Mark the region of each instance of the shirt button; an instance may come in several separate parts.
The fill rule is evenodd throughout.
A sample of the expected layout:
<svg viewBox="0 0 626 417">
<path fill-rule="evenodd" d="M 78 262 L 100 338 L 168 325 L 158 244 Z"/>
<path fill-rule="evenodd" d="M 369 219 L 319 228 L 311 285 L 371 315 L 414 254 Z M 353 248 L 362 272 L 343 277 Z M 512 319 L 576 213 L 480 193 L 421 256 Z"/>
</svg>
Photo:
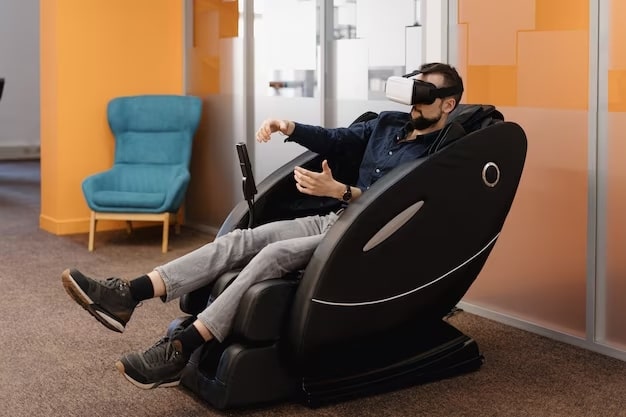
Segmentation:
<svg viewBox="0 0 626 417">
<path fill-rule="evenodd" d="M 391 155 L 394 153 L 391 151 L 389 151 L 388 154 Z"/>
<path fill-rule="evenodd" d="M 380 173 L 380 169 L 376 169 L 375 171 L 376 173 Z"/>
</svg>

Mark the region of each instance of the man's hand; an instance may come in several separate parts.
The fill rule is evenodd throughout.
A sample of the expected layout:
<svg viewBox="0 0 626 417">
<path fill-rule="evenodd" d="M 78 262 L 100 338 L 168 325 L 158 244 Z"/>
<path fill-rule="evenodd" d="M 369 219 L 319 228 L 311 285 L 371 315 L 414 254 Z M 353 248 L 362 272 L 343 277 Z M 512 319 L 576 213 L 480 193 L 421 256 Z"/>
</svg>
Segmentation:
<svg viewBox="0 0 626 417">
<path fill-rule="evenodd" d="M 271 138 L 271 133 L 279 132 L 283 134 L 288 136 L 292 134 L 295 128 L 294 122 L 285 120 L 266 119 L 258 130 L 256 134 L 256 140 L 259 142 L 268 142 Z"/>
<path fill-rule="evenodd" d="M 342 196 L 345 190 L 345 185 L 333 179 L 331 170 L 329 166 L 327 160 L 322 160 L 322 172 L 316 172 L 308 170 L 298 166 L 294 170 L 294 177 L 296 182 L 296 186 L 299 191 L 305 194 L 317 196 L 323 196 L 341 199 Z"/>
</svg>

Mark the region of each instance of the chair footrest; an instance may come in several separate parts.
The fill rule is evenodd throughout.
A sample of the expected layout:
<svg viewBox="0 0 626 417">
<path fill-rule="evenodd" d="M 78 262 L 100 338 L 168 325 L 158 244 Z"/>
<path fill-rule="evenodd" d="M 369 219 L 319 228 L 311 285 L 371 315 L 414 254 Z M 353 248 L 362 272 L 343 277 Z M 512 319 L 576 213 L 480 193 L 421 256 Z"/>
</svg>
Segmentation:
<svg viewBox="0 0 626 417">
<path fill-rule="evenodd" d="M 294 398 L 299 387 L 297 378 L 289 374 L 281 361 L 277 344 L 250 348 L 236 343 L 229 346 L 224 350 L 223 346 L 216 343 L 195 352 L 183 373 L 181 383 L 216 408 L 221 410 Z"/>
</svg>

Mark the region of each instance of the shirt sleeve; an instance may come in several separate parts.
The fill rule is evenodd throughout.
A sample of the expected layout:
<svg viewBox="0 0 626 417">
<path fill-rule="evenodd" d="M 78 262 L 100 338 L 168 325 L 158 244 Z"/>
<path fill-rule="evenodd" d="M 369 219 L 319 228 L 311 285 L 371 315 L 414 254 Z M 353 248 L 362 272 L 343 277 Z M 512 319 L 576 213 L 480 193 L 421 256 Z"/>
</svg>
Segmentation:
<svg viewBox="0 0 626 417">
<path fill-rule="evenodd" d="M 326 157 L 339 157 L 343 158 L 347 155 L 357 155 L 362 156 L 371 135 L 373 121 L 356 123 L 347 128 L 339 128 L 329 129 L 317 126 L 295 123 L 293 134 L 284 141 L 294 141 L 310 150 Z"/>
</svg>

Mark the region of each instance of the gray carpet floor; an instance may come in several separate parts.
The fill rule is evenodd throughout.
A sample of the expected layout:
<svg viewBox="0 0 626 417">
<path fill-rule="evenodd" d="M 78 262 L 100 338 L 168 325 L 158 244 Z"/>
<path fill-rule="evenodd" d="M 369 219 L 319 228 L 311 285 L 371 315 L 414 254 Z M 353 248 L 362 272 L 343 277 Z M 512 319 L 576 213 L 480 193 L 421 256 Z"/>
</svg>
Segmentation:
<svg viewBox="0 0 626 417">
<path fill-rule="evenodd" d="M 240 410 L 217 411 L 182 387 L 162 388 L 146 391 L 135 388 L 118 373 L 113 364 L 123 352 L 147 348 L 162 335 L 170 321 L 181 314 L 176 302 L 165 304 L 158 300 L 147 301 L 138 309 L 123 335 L 108 331 L 66 296 L 59 276 L 66 267 L 76 267 L 96 277 L 122 276 L 131 279 L 210 241 L 212 237 L 184 227 L 180 235 L 172 234 L 168 254 L 160 253 L 160 228 L 138 229 L 129 236 L 124 231 L 99 233 L 96 238 L 96 252 L 87 252 L 87 235 L 56 236 L 39 229 L 39 166 L 37 161 L 0 162 L 0 374 L 0 416 L 132 416 L 136 417 L 175 416 L 350 416 L 626 416 L 626 363 L 462 312 L 451 319 L 451 323 L 477 341 L 486 360 L 479 371 L 435 382 L 314 409 L 290 402 Z"/>
</svg>

